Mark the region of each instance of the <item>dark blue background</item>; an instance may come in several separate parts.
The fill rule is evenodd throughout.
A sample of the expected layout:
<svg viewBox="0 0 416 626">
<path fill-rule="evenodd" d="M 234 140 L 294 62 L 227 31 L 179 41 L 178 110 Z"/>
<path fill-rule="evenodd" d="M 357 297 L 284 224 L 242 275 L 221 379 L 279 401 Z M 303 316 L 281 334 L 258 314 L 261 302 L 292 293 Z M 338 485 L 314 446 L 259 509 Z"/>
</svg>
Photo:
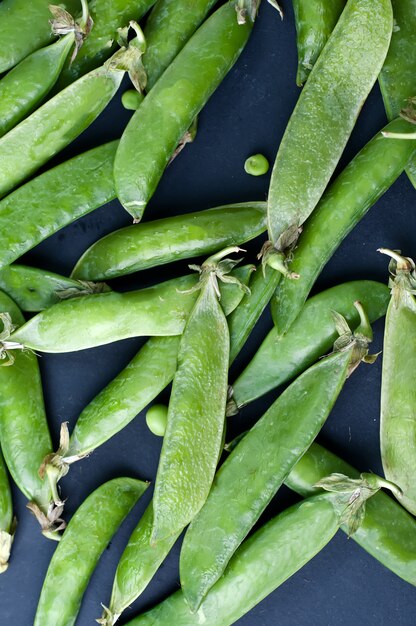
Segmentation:
<svg viewBox="0 0 416 626">
<path fill-rule="evenodd" d="M 170 165 L 145 215 L 146 220 L 207 208 L 223 203 L 266 198 L 269 177 L 252 178 L 243 171 L 244 160 L 253 153 L 263 152 L 272 162 L 299 92 L 295 84 L 296 63 L 295 30 L 290 0 L 284 0 L 285 20 L 281 22 L 276 12 L 264 0 L 252 38 L 238 62 L 201 114 L 197 139 Z M 394 575 L 341 533 L 309 564 L 238 622 L 246 626 L 277 624 L 281 626 L 414 625 L 416 610 L 416 594 L 411 586 Z M 380 245 L 402 249 L 406 255 L 415 255 L 416 193 L 404 174 L 341 246 L 317 282 L 317 290 L 356 278 L 387 279 L 387 261 L 375 251 Z M 129 361 L 144 341 L 129 340 L 89 351 L 64 355 L 46 355 L 40 358 L 47 412 L 56 444 L 61 421 L 69 420 L 71 428 L 83 408 Z M 381 358 L 373 367 L 362 365 L 346 385 L 318 440 L 360 469 L 381 472 L 378 433 Z M 61 486 L 67 499 L 66 514 L 67 520 L 90 492 L 111 477 L 126 475 L 154 480 L 161 442 L 147 430 L 143 414 L 86 460 L 75 464 Z M 0 577 L 0 625 L 27 626 L 32 624 L 41 587 L 55 544 L 41 537 L 36 523 L 25 508 L 25 498 L 14 489 L 14 503 L 19 522 L 9 571 Z M 81 253 L 95 240 L 114 229 L 130 223 L 130 216 L 114 201 L 53 236 L 25 257 L 24 262 L 68 275 Z M 77 624 L 89 625 L 101 614 L 100 603 L 109 601 L 115 568 L 129 536 L 150 499 L 150 488 L 121 528 L 103 556 L 87 590 Z M 119 94 L 95 124 L 53 162 L 58 162 L 120 135 L 130 115 L 121 106 Z M 125 614 L 120 625 L 178 588 L 178 543 L 145 592 Z M 377 85 L 367 101 L 339 166 L 343 167 L 385 123 L 384 111 Z M 114 281 L 113 287 L 130 290 L 186 272 L 186 262 Z M 231 381 L 247 362 L 271 324 L 266 312 L 233 369 Z M 233 417 L 231 435 L 256 420 L 275 397 L 273 393 L 244 410 L 242 423 Z M 273 515 L 298 498 L 285 489 L 280 490 L 263 518 Z M 381 348 L 383 323 L 375 324 L 375 352 Z M 248 246 L 251 260 L 260 247 L 261 240 Z M 167 402 L 168 392 L 161 399 Z"/>
</svg>

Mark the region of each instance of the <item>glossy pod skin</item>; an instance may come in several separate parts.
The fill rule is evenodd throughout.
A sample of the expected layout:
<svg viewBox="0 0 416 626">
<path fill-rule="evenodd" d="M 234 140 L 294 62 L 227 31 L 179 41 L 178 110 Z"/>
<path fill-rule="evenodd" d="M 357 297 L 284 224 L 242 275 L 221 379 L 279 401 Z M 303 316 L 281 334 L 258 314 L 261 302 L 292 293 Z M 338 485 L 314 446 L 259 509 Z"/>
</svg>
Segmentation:
<svg viewBox="0 0 416 626">
<path fill-rule="evenodd" d="M 415 267 L 413 261 L 388 250 L 381 250 L 393 258 L 389 268 L 392 277 L 390 283 L 392 294 L 386 317 L 383 351 L 380 427 L 380 439 L 383 467 L 386 478 L 395 482 L 402 490 L 401 504 L 416 516 L 416 488 L 414 478 L 416 470 L 416 394 L 414 382 L 414 364 L 416 357 L 416 301 L 415 297 L 416 279 Z"/>
<path fill-rule="evenodd" d="M 386 567 L 400 577 L 411 584 L 416 586 L 416 520 L 391 498 L 381 491 L 367 502 L 364 517 L 359 529 L 350 537 L 370 554 Z M 315 494 L 317 490 L 314 486 L 321 479 L 334 472 L 339 472 L 355 478 L 359 477 L 359 472 L 343 460 L 316 443 L 314 443 L 294 467 L 285 481 L 286 486 L 295 491 L 304 497 L 308 497 Z M 342 530 L 349 532 L 343 525 Z"/>
<path fill-rule="evenodd" d="M 124 74 L 122 70 L 100 67 L 81 78 L 56 95 L 0 139 L 0 168 L 2 172 L 2 179 L 0 183 L 0 196 L 4 196 L 38 169 L 73 140 L 94 121 L 107 105 L 118 89 Z"/>
<path fill-rule="evenodd" d="M 67 57 L 74 44 L 74 34 L 70 33 L 58 41 L 29 55 L 0 80 L 0 136 L 4 135 L 36 108 L 36 107 L 52 88 L 58 78 Z"/>
<path fill-rule="evenodd" d="M 106 548 L 122 522 L 147 488 L 148 484 L 132 478 L 117 478 L 102 485 L 89 496 L 78 509 L 72 518 L 51 560 L 42 589 L 36 614 L 34 626 L 72 626 L 75 622 L 85 589 L 102 553 Z"/>
<path fill-rule="evenodd" d="M 190 10 L 189 0 L 158 0 L 150 14 L 145 26 L 144 33 L 147 45 L 147 50 L 143 57 L 143 61 L 148 77 L 147 86 L 148 90 L 155 84 L 165 70 L 205 18 L 217 0 L 192 0 L 192 10 Z"/>
<path fill-rule="evenodd" d="M 168 410 L 167 426 L 159 462 L 153 499 L 154 523 L 151 540 L 152 544 L 178 533 L 193 519 L 206 501 L 215 473 L 221 451 L 227 398 L 229 355 L 230 341 L 227 321 L 219 300 L 218 283 L 222 264 L 229 262 L 224 256 L 229 253 L 238 252 L 238 248 L 230 248 L 209 258 L 201 267 L 200 293 L 187 321 L 179 346 L 177 370 L 174 377 Z"/>
<path fill-rule="evenodd" d="M 210 17 L 197 31 L 172 62 L 133 115 L 122 136 L 115 160 L 114 175 L 117 194 L 119 200 L 136 221 L 140 221 L 146 206 L 153 194 L 166 166 L 183 136 L 206 102 L 236 61 L 249 37 L 252 27 L 250 19 L 246 24 L 238 25 L 234 4 L 228 2 Z"/>
<path fill-rule="evenodd" d="M 113 0 L 109 2 L 105 0 L 89 0 L 88 5 L 93 23 L 93 27 L 76 58 L 70 65 L 68 61 L 58 81 L 58 88 L 62 89 L 88 72 L 98 67 L 112 55 L 116 48 L 117 29 L 128 26 L 131 20 L 138 22 L 152 6 L 156 0 Z"/>
<path fill-rule="evenodd" d="M 9 481 L 5 464 L 2 454 L 0 449 L 0 574 L 5 572 L 7 570 L 10 553 L 13 540 L 14 531 L 13 510 L 12 499 Z"/>
<path fill-rule="evenodd" d="M 350 326 L 356 325 L 359 319 L 358 314 L 352 303 L 357 300 L 361 302 L 368 315 L 371 324 L 385 314 L 389 300 L 389 291 L 385 285 L 372 281 L 354 281 L 336 286 L 322 292 L 307 300 L 298 317 L 285 335 L 278 336 L 276 328 L 272 329 L 264 340 L 251 361 L 232 385 L 232 399 L 235 411 L 295 377 L 330 350 L 336 338 L 336 333 L 331 312 L 334 310 L 344 316 Z"/>
<path fill-rule="evenodd" d="M 104 280 L 179 260 L 209 254 L 220 250 L 227 246 L 240 245 L 260 235 L 266 228 L 266 202 L 248 202 L 237 204 L 222 206 L 202 211 L 129 226 L 113 232 L 94 243 L 81 257 L 72 272 L 72 277 L 85 280 Z"/>
<path fill-rule="evenodd" d="M 346 144 L 362 106 L 377 78 L 386 56 L 392 32 L 393 20 L 390 0 L 349 0 L 333 32 L 312 71 L 289 121 L 277 155 L 271 178 L 268 200 L 268 221 L 269 237 L 278 252 L 284 252 L 287 233 L 301 226 L 314 209 L 327 186 Z"/>
<path fill-rule="evenodd" d="M 299 314 L 318 275 L 342 241 L 373 205 L 393 183 L 405 168 L 415 149 L 416 141 L 391 141 L 386 139 L 379 133 L 362 149 L 337 178 L 324 195 L 318 206 L 304 227 L 289 268 L 301 276 L 297 281 L 282 280 L 272 301 L 272 315 L 279 335 L 284 335 Z M 408 122 L 398 119 L 387 125 L 384 130 L 395 132 L 404 132 L 412 127 Z"/>
<path fill-rule="evenodd" d="M 116 140 L 83 153 L 45 172 L 23 185 L 0 201 L 0 266 L 8 265 L 45 239 L 72 222 L 115 198 L 115 192 L 112 172 L 115 154 L 118 144 Z M 20 225 L 16 229 L 16 220 Z"/>
<path fill-rule="evenodd" d="M 312 69 L 334 28 L 345 5 L 346 0 L 332 0 L 328 2 L 325 0 L 293 0 L 297 38 L 298 64 L 297 75 L 296 79 L 297 85 L 301 87 L 306 81 Z"/>
<path fill-rule="evenodd" d="M 369 338 L 361 334 L 361 325 L 357 330 L 356 339 L 351 335 L 343 350 L 334 353 L 321 360 L 303 373 L 288 387 L 237 445 L 217 473 L 207 501 L 186 532 L 180 556 L 180 578 L 184 594 L 192 611 L 196 611 L 210 589 L 222 575 L 232 555 L 257 521 L 297 461 L 308 448 L 323 426 L 349 374 L 367 350 L 371 330 L 366 328 Z"/>
<path fill-rule="evenodd" d="M 38 314 L 11 335 L 11 340 L 16 341 L 29 348 L 43 352 L 58 353 L 75 351 L 103 345 L 131 337 L 148 336 L 172 336 L 182 334 L 189 314 L 196 300 L 196 293 L 187 293 L 197 282 L 197 277 L 192 274 L 167 281 L 145 289 L 123 293 L 109 292 L 71 298 L 63 301 Z M 228 285 L 224 288 L 235 293 L 239 287 L 235 285 Z M 250 271 L 252 267 L 239 269 L 236 273 Z"/>
<path fill-rule="evenodd" d="M 28 55 L 51 41 L 52 36 L 49 21 L 51 15 L 49 10 L 50 0 L 44 0 L 7 0 L 3 0 L 0 4 L 0 22 L 2 26 L 0 34 L 0 74 L 13 67 Z M 72 16 L 79 10 L 79 0 L 67 0 L 61 3 Z"/>
</svg>

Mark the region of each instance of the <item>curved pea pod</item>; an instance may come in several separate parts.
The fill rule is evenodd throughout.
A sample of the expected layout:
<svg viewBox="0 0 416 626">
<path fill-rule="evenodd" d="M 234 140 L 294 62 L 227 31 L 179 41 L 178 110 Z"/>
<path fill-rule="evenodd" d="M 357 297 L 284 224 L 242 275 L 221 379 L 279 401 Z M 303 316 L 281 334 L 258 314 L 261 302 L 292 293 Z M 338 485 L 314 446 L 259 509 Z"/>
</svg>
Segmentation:
<svg viewBox="0 0 416 626">
<path fill-rule="evenodd" d="M 45 270 L 16 264 L 9 266 L 0 269 L 0 288 L 14 300 L 21 310 L 29 312 L 37 312 L 46 309 L 63 300 L 84 295 L 111 291 L 109 287 L 103 283 L 96 283 L 74 280 Z"/>
<path fill-rule="evenodd" d="M 147 48 L 143 61 L 148 77 L 147 86 L 149 90 L 157 81 L 165 70 L 202 22 L 218 0 L 193 0 L 192 5 L 192 10 L 189 10 L 189 0 L 158 0 L 150 14 L 144 30 Z"/>
<path fill-rule="evenodd" d="M 59 539 L 58 531 L 65 526 L 59 517 L 62 512 L 62 506 L 54 507 L 50 486 L 40 478 L 38 471 L 43 459 L 53 449 L 45 414 L 40 374 L 36 356 L 32 353 L 23 351 L 17 353 L 12 357 L 6 351 L 2 358 L 13 358 L 13 365 L 9 367 L 0 367 L 0 387 L 1 391 L 0 412 L 0 443 L 7 466 L 15 483 L 30 502 L 28 506 L 35 514 L 42 527 L 43 534 L 49 538 Z M 0 291 L 0 307 L 4 327 L 3 336 L 10 324 L 20 325 L 25 320 L 14 302 L 5 294 Z"/>
<path fill-rule="evenodd" d="M 381 452 L 384 472 L 387 478 L 396 482 L 403 492 L 399 502 L 413 514 L 416 515 L 416 487 L 414 483 L 416 468 L 416 392 L 414 382 L 414 364 L 416 357 L 416 302 L 415 298 L 416 278 L 415 266 L 412 260 L 401 256 L 397 252 L 382 249 L 379 250 L 392 258 L 389 269 L 392 277 L 390 280 L 391 298 L 387 312 L 384 338 L 381 398 L 380 434 Z"/>
<path fill-rule="evenodd" d="M 166 166 L 183 136 L 208 99 L 234 64 L 248 39 L 252 28 L 251 19 L 242 25 L 238 25 L 234 3 L 228 3 L 219 9 L 202 25 L 169 66 L 133 115 L 121 139 L 114 165 L 114 175 L 117 194 L 119 200 L 136 221 L 140 221 L 146 206 L 154 192 Z"/>
<path fill-rule="evenodd" d="M 13 514 L 12 500 L 10 487 L 4 460 L 0 449 L 0 574 L 7 570 L 14 534 L 16 523 Z"/>
<path fill-rule="evenodd" d="M 334 474 L 321 481 L 319 486 L 331 492 L 313 496 L 291 507 L 271 520 L 258 530 L 239 547 L 221 578 L 208 594 L 197 612 L 192 613 L 186 601 L 184 591 L 179 591 L 151 610 L 128 622 L 128 626 L 167 626 L 173 624 L 184 626 L 229 626 L 237 621 L 300 569 L 328 544 L 342 523 L 348 523 L 351 535 L 355 532 L 361 520 L 366 502 L 383 486 L 396 490 L 394 486 L 371 474 L 366 474 L 356 481 L 341 474 Z"/>
<path fill-rule="evenodd" d="M 358 323 L 358 314 L 352 303 L 357 300 L 361 302 L 368 315 L 371 324 L 386 313 L 389 297 L 388 289 L 385 285 L 372 281 L 354 281 L 336 286 L 320 293 L 309 299 L 305 304 L 296 320 L 285 335 L 279 336 L 275 327 L 270 331 L 251 361 L 232 386 L 232 398 L 227 408 L 233 413 L 259 397 L 294 378 L 330 350 L 336 336 L 332 315 L 333 309 L 341 314 L 351 327 Z"/>
<path fill-rule="evenodd" d="M 296 281 L 281 280 L 272 303 L 272 315 L 279 335 L 284 335 L 299 314 L 318 275 L 342 241 L 373 205 L 393 183 L 403 171 L 412 155 L 416 145 L 415 141 L 389 141 L 378 133 L 358 154 L 342 172 L 324 195 L 318 206 L 306 224 L 292 258 L 289 268 L 300 276 Z M 404 132 L 412 127 L 404 120 L 397 119 L 386 126 L 384 131 L 397 132 Z"/>
<path fill-rule="evenodd" d="M 333 0 L 329 3 L 324 0 L 315 0 L 313 3 L 308 0 L 293 0 L 297 38 L 298 64 L 296 81 L 298 86 L 302 86 L 306 81 L 311 71 L 335 26 L 345 5 L 345 0 Z"/>
<path fill-rule="evenodd" d="M 28 55 L 50 42 L 52 35 L 49 21 L 50 17 L 49 0 L 13 0 L 3 0 L 0 4 L 0 22 L 2 26 L 0 33 L 0 74 L 13 67 Z M 62 4 L 73 15 L 79 8 L 79 0 L 65 0 Z"/>
<path fill-rule="evenodd" d="M 390 0 L 349 0 L 334 30 L 313 69 L 289 121 L 276 158 L 270 184 L 268 200 L 268 224 L 270 240 L 278 253 L 284 252 L 288 245 L 288 241 L 313 211 L 324 191 L 332 175 L 354 126 L 362 106 L 376 80 L 381 69 L 389 46 L 393 24 L 393 18 Z"/>
<path fill-rule="evenodd" d="M 260 235 L 266 228 L 265 220 L 266 204 L 262 202 L 244 203 L 222 206 L 207 210 L 158 220 L 126 227 L 109 234 L 95 243 L 82 255 L 71 274 L 75 278 L 85 280 L 108 279 L 179 260 L 217 252 L 225 247 L 244 243 Z"/>
<path fill-rule="evenodd" d="M 398 504 L 381 491 L 368 501 L 363 519 L 360 526 L 351 538 L 387 568 L 409 583 L 416 585 L 416 520 L 410 515 Z M 330 473 L 339 472 L 355 478 L 359 478 L 359 472 L 347 463 L 318 444 L 314 443 L 294 467 L 285 481 L 286 485 L 304 497 L 308 497 L 316 493 L 315 484 Z M 344 525 L 343 531 L 348 532 Z"/>
<path fill-rule="evenodd" d="M 117 478 L 102 485 L 89 496 L 78 509 L 71 520 L 51 560 L 42 589 L 33 626 L 71 626 L 75 623 L 85 589 L 101 555 L 122 522 L 149 485 L 133 478 Z"/>
<path fill-rule="evenodd" d="M 115 198 L 115 191 L 112 173 L 115 154 L 119 141 L 113 141 L 83 153 L 43 173 L 20 187 L 0 201 L 0 266 L 8 265 L 57 231 Z M 20 228 L 15 228 L 17 220 Z"/>
<path fill-rule="evenodd" d="M 334 345 L 336 351 L 311 367 L 298 377 L 281 395 L 263 416 L 238 444 L 218 471 L 208 498 L 204 506 L 188 528 L 182 547 L 180 562 L 180 578 L 185 597 L 192 610 L 196 611 L 210 589 L 222 575 L 232 555 L 254 525 L 297 461 L 311 444 L 323 426 L 348 376 L 358 365 L 362 359 L 368 360 L 368 345 L 371 340 L 371 330 L 363 310 L 358 307 L 362 322 L 353 336 L 345 320 L 338 315 L 337 327 L 341 335 Z"/>
<path fill-rule="evenodd" d="M 93 0 L 88 3 L 93 23 L 93 27 L 76 58 L 72 63 L 67 63 L 59 79 L 58 88 L 62 89 L 88 72 L 96 68 L 109 58 L 115 52 L 118 29 L 127 26 L 131 20 L 138 22 L 153 5 L 156 0 L 113 0 L 109 2 L 105 0 Z"/>
</svg>

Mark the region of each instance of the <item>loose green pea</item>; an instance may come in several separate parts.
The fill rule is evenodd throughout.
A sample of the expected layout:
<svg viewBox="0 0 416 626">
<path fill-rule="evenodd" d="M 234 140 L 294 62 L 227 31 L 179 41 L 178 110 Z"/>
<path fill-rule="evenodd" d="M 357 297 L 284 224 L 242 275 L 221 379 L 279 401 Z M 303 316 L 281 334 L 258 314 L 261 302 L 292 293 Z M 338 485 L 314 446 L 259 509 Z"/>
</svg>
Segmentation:
<svg viewBox="0 0 416 626">
<path fill-rule="evenodd" d="M 263 175 L 267 173 L 269 169 L 269 163 L 265 156 L 261 154 L 251 155 L 245 162 L 244 167 L 246 173 L 253 176 L 259 176 Z"/>
<path fill-rule="evenodd" d="M 149 408 L 146 414 L 146 422 L 149 429 L 154 435 L 163 437 L 166 431 L 168 410 L 167 406 L 160 404 L 156 404 Z"/>
<path fill-rule="evenodd" d="M 122 95 L 121 100 L 123 105 L 125 109 L 134 111 L 138 109 L 140 105 L 144 98 L 143 94 L 139 93 L 136 89 L 131 89 L 126 91 Z"/>
</svg>

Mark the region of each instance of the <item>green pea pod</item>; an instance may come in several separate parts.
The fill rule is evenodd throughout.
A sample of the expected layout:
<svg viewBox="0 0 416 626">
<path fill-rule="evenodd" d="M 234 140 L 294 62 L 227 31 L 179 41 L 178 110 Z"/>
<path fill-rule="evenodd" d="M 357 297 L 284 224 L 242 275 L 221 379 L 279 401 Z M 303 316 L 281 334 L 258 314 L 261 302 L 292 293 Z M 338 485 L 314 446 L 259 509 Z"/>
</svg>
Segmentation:
<svg viewBox="0 0 416 626">
<path fill-rule="evenodd" d="M 81 505 L 69 523 L 60 543 L 51 560 L 42 589 L 36 614 L 34 626 L 71 626 L 75 623 L 85 589 L 101 555 L 108 545 L 119 526 L 149 485 L 141 481 L 130 478 L 118 478 L 107 482 L 94 491 Z"/>
<path fill-rule="evenodd" d="M 11 492 L 4 460 L 0 449 L 0 574 L 5 572 L 7 568 L 14 536 L 15 525 L 15 521 L 13 517 L 13 509 Z"/>
<path fill-rule="evenodd" d="M 330 350 L 336 336 L 332 315 L 333 309 L 344 316 L 350 326 L 358 323 L 358 314 L 352 303 L 357 300 L 361 302 L 367 313 L 371 324 L 386 313 L 389 297 L 388 289 L 380 283 L 369 281 L 355 281 L 336 286 L 320 293 L 309 299 L 305 304 L 296 320 L 285 335 L 279 336 L 275 327 L 270 331 L 251 361 L 232 386 L 232 399 L 229 404 L 229 412 L 236 413 L 240 408 L 294 378 Z"/>
<path fill-rule="evenodd" d="M 254 525 L 297 461 L 308 448 L 323 426 L 348 376 L 363 359 L 368 360 L 368 345 L 371 340 L 371 329 L 362 308 L 358 306 L 361 322 L 354 336 L 349 330 L 345 319 L 338 315 L 337 327 L 341 336 L 334 345 L 335 352 L 308 369 L 287 388 L 263 416 L 238 444 L 218 472 L 206 503 L 188 528 L 182 547 L 180 562 L 180 578 L 185 597 L 192 610 L 196 611 L 210 589 L 222 575 L 232 555 Z M 236 486 L 239 495 L 236 499 Z"/>
<path fill-rule="evenodd" d="M 9 266 L 0 269 L 0 288 L 14 300 L 21 310 L 29 312 L 36 312 L 44 310 L 65 299 L 91 294 L 111 291 L 109 287 L 103 283 L 96 283 L 74 280 L 48 271 L 16 264 Z"/>
<path fill-rule="evenodd" d="M 400 256 L 397 252 L 381 249 L 380 251 L 390 256 L 392 260 L 389 268 L 392 278 L 390 279 L 391 299 L 387 310 L 383 350 L 380 433 L 381 451 L 384 473 L 389 480 L 394 480 L 402 490 L 400 501 L 412 514 L 416 516 L 416 486 L 414 482 L 416 467 L 416 395 L 414 383 L 414 369 L 412 364 L 416 354 L 416 275 L 414 262 L 410 259 Z"/>
<path fill-rule="evenodd" d="M 184 591 L 178 591 L 150 611 L 131 620 L 127 626 L 198 626 L 228 626 L 234 623 L 311 560 L 333 537 L 342 523 L 348 522 L 351 534 L 356 530 L 368 499 L 384 486 L 394 490 L 395 486 L 373 475 L 367 474 L 355 481 L 341 474 L 335 474 L 321 481 L 321 487 L 332 492 L 314 496 L 296 504 L 274 518 L 258 530 L 239 547 L 221 578 L 208 594 L 197 612 L 192 613 L 186 601 Z"/>
<path fill-rule="evenodd" d="M 144 54 L 143 61 L 148 77 L 147 87 L 149 90 L 153 86 L 203 21 L 211 9 L 216 4 L 217 0 L 192 0 L 192 10 L 189 10 L 189 0 L 158 0 L 148 18 L 144 31 L 147 47 L 146 53 Z"/>
<path fill-rule="evenodd" d="M 252 28 L 252 23 L 249 19 L 246 24 L 238 25 L 234 3 L 228 3 L 219 9 L 204 23 L 172 62 L 132 117 L 121 139 L 114 165 L 114 175 L 117 194 L 120 201 L 135 220 L 140 221 L 146 206 L 154 192 L 166 166 L 183 136 L 208 99 L 234 64 L 248 39 Z"/>
<path fill-rule="evenodd" d="M 327 262 L 345 237 L 364 216 L 372 205 L 384 194 L 403 171 L 412 155 L 416 145 L 415 141 L 389 141 L 378 133 L 358 154 L 341 173 L 325 194 L 313 214 L 305 225 L 297 247 L 294 251 L 290 269 L 300 275 L 299 279 L 295 281 L 281 280 L 272 303 L 272 314 L 279 335 L 283 335 L 290 327 L 300 312 L 316 279 Z M 387 125 L 384 130 L 395 132 L 405 131 L 411 126 L 408 122 L 398 119 Z"/>
<path fill-rule="evenodd" d="M 58 82 L 58 88 L 62 89 L 88 72 L 96 68 L 109 58 L 116 50 L 117 29 L 128 26 L 130 21 L 138 22 L 153 5 L 156 0 L 113 0 L 109 2 L 105 0 L 90 0 L 89 5 L 91 17 L 93 21 L 93 27 L 86 40 L 72 63 L 67 62 Z"/>
<path fill-rule="evenodd" d="M 416 520 L 399 505 L 384 493 L 380 492 L 373 497 L 366 505 L 365 515 L 359 528 L 351 537 L 355 541 L 370 554 L 390 570 L 409 583 L 416 585 Z M 308 497 L 316 493 L 315 484 L 330 473 L 340 472 L 358 479 L 359 472 L 342 460 L 318 444 L 314 443 L 294 467 L 285 481 L 286 485 L 304 497 Z M 343 531 L 348 532 L 344 525 Z"/>
<path fill-rule="evenodd" d="M 298 86 L 302 86 L 306 81 L 310 73 L 335 26 L 345 5 L 345 0 L 332 0 L 328 2 L 324 0 L 293 0 L 297 38 L 298 64 L 296 81 Z"/>
<path fill-rule="evenodd" d="M 377 78 L 387 53 L 392 32 L 393 20 L 390 0 L 349 0 L 332 34 L 312 71 L 289 121 L 277 155 L 270 184 L 268 202 L 268 223 L 270 240 L 278 252 L 284 252 L 297 230 L 312 212 L 323 193 L 332 175 L 354 126 L 362 106 Z"/>
<path fill-rule="evenodd" d="M 227 246 L 240 245 L 260 235 L 266 228 L 265 220 L 266 204 L 262 202 L 249 202 L 217 207 L 203 211 L 158 220 L 126 227 L 109 234 L 96 242 L 82 255 L 72 272 L 74 278 L 85 280 L 108 279 L 179 260 L 217 252 Z"/>
<path fill-rule="evenodd" d="M 41 380 L 36 355 L 30 352 L 23 351 L 15 354 L 13 367 L 0 367 L 0 386 L 1 392 L 0 415 L 0 441 L 5 461 L 15 483 L 30 502 L 28 506 L 36 515 L 42 527 L 43 534 L 50 538 L 60 539 L 57 531 L 65 526 L 59 518 L 63 507 L 54 508 L 50 488 L 40 477 L 38 471 L 45 456 L 51 452 L 52 444 L 45 414 Z M 23 316 L 13 301 L 5 294 L 0 291 L 0 309 L 4 326 L 3 337 L 9 324 L 19 325 L 24 322 Z M 7 352 L 2 357 L 11 358 Z M 5 316 L 6 311 L 10 317 Z"/>
<path fill-rule="evenodd" d="M 219 300 L 218 278 L 225 281 L 233 280 L 228 274 L 236 262 L 223 257 L 230 253 L 238 252 L 240 248 L 228 248 L 209 258 L 200 268 L 201 276 L 199 285 L 200 293 L 186 324 L 179 347 L 177 369 L 174 377 L 168 412 L 168 419 L 157 474 L 153 499 L 154 523 L 151 540 L 152 544 L 178 533 L 193 519 L 206 501 L 215 473 L 221 448 L 226 406 L 230 341 L 227 321 Z"/>
<path fill-rule="evenodd" d="M 114 141 L 88 151 L 65 162 L 45 172 L 23 185 L 0 201 L 0 266 L 9 264 L 59 230 L 76 220 L 115 198 L 115 192 L 112 174 L 114 158 L 118 142 Z M 19 228 L 15 227 L 18 220 Z"/>
<path fill-rule="evenodd" d="M 10 69 L 30 54 L 50 42 L 52 35 L 49 20 L 51 16 L 49 8 L 50 0 L 45 0 L 3 0 L 0 4 L 0 22 L 2 26 L 0 33 L 0 74 Z M 66 0 L 60 3 L 71 14 L 79 10 L 79 0 Z"/>
</svg>

